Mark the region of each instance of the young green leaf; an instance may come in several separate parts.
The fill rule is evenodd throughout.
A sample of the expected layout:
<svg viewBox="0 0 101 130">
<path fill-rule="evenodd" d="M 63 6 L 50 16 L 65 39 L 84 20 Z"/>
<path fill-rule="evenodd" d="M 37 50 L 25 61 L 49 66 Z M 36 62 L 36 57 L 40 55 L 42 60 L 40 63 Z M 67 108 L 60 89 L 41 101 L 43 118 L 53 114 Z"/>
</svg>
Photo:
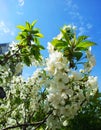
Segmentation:
<svg viewBox="0 0 101 130">
<path fill-rule="evenodd" d="M 16 27 L 23 31 L 25 28 L 24 26 L 20 25 L 19 25 Z"/>
<path fill-rule="evenodd" d="M 77 40 L 77 44 L 78 44 L 83 41 L 87 39 L 89 36 L 83 35 L 81 36 L 79 36 Z"/>
<path fill-rule="evenodd" d="M 30 23 L 28 22 L 26 22 L 26 29 L 30 30 Z"/>
<path fill-rule="evenodd" d="M 33 35 L 41 38 L 45 37 L 42 35 L 44 34 L 39 33 L 37 33 Z"/>
<path fill-rule="evenodd" d="M 66 30 L 64 30 L 60 29 L 64 37 L 68 44 L 70 43 L 70 40 L 68 34 L 67 35 Z"/>
<path fill-rule="evenodd" d="M 73 52 L 73 56 L 76 57 L 77 61 L 79 61 L 83 55 L 83 53 L 81 52 Z"/>
<path fill-rule="evenodd" d="M 26 55 L 25 54 L 22 58 L 24 62 L 27 66 L 30 66 L 31 65 L 31 61 L 29 57 Z"/>
<path fill-rule="evenodd" d="M 31 25 L 31 30 L 33 28 L 37 21 L 38 20 L 34 20 Z"/>
<path fill-rule="evenodd" d="M 38 38 L 34 37 L 33 40 L 37 45 L 40 45 L 40 42 Z"/>
<path fill-rule="evenodd" d="M 18 34 L 20 35 L 16 36 L 16 40 L 21 40 L 25 38 L 25 36 L 21 34 Z"/>
<path fill-rule="evenodd" d="M 62 49 L 65 47 L 67 47 L 68 43 L 67 45 L 67 42 L 63 41 L 64 40 L 53 39 L 51 42 L 54 47 Z"/>
<path fill-rule="evenodd" d="M 78 48 L 78 47 L 82 48 L 86 48 L 85 49 L 91 46 L 96 45 L 96 43 L 89 41 L 82 41 L 84 42 L 80 42 L 76 47 Z"/>
<path fill-rule="evenodd" d="M 38 45 L 38 46 L 40 50 L 44 50 L 45 49 L 42 45 Z"/>
<path fill-rule="evenodd" d="M 31 34 L 35 34 L 39 33 L 39 30 L 35 29 L 30 31 Z"/>
</svg>

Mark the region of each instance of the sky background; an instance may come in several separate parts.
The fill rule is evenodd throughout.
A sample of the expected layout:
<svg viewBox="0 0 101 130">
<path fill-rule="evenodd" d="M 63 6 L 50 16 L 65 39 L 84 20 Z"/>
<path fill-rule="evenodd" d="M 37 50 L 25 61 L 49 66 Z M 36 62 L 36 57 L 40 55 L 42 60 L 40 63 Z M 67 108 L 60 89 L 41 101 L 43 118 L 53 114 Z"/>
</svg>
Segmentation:
<svg viewBox="0 0 101 130">
<path fill-rule="evenodd" d="M 49 41 L 59 33 L 59 28 L 66 24 L 68 25 L 69 24 L 77 26 L 77 31 L 78 35 L 82 35 L 82 34 L 90 36 L 90 39 L 98 44 L 92 48 L 92 52 L 96 58 L 96 65 L 92 71 L 92 75 L 97 76 L 98 76 L 99 88 L 100 92 L 101 90 L 101 60 L 100 62 L 101 56 L 101 0 L 0 0 L 0 43 L 7 43 L 15 40 L 15 38 L 19 30 L 15 27 L 20 24 L 23 25 L 25 24 L 25 21 L 31 22 L 34 20 L 38 20 L 36 27 L 40 28 L 41 31 L 44 35 L 44 37 L 41 41 L 42 45 L 44 45 L 44 47 L 47 47 L 47 42 Z M 34 70 L 33 66 L 31 69 L 25 67 L 23 75 L 26 77 L 30 75 L 31 75 Z M 43 52 L 43 55 L 45 56 L 48 54 L 45 52 Z"/>
</svg>

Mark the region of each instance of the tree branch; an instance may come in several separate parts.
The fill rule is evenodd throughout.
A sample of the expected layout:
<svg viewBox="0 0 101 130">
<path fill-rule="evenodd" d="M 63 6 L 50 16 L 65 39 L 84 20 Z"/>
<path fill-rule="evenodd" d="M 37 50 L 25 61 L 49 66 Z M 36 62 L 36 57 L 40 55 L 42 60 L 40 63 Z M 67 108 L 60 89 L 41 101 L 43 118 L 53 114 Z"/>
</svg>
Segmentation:
<svg viewBox="0 0 101 130">
<path fill-rule="evenodd" d="M 31 123 L 27 123 L 21 124 L 10 126 L 6 128 L 5 128 L 1 130 L 6 130 L 15 128 L 19 127 L 23 127 L 26 126 L 24 127 L 32 126 L 36 126 L 43 123 L 43 121 L 38 121 L 40 122 Z"/>
<path fill-rule="evenodd" d="M 35 130 L 39 127 L 44 123 L 45 123 L 47 118 L 52 114 L 52 111 L 50 111 L 46 117 L 41 121 L 33 123 L 29 123 L 19 124 L 7 127 L 8 128 L 1 129 L 3 130 L 7 130 L 16 128 L 21 127 L 19 128 L 23 127 L 34 126 L 36 126 L 34 130 Z"/>
</svg>

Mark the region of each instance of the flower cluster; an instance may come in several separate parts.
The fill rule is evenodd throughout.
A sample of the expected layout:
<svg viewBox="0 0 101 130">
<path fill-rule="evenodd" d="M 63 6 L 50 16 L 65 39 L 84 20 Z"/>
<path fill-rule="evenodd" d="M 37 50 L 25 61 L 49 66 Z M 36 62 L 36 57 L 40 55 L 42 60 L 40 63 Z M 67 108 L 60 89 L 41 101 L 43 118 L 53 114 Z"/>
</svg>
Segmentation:
<svg viewBox="0 0 101 130">
<path fill-rule="evenodd" d="M 63 123 L 63 125 L 68 125 L 68 121 L 73 118 L 77 113 L 79 109 L 89 101 L 89 98 L 90 96 L 95 94 L 98 88 L 97 81 L 97 77 L 90 76 L 86 77 L 84 73 L 82 73 L 83 71 L 78 70 L 76 71 L 72 69 L 69 68 L 68 63 L 69 61 L 66 60 L 66 56 L 65 58 L 62 53 L 57 51 L 57 50 L 54 51 L 53 47 L 49 42 L 48 49 L 49 47 L 49 52 L 51 52 L 48 59 L 47 58 L 46 68 L 45 68 L 49 77 L 48 81 L 48 85 L 47 92 L 48 92 L 47 97 L 47 101 L 49 104 L 51 109 L 53 109 L 53 112 L 50 118 L 48 118 L 47 123 L 47 125 L 51 128 L 58 128 L 62 126 L 60 125 L 55 125 Z M 90 56 L 89 56 L 90 58 L 92 57 Z M 90 61 L 89 61 L 90 63 L 92 62 Z M 93 67 L 93 62 L 92 65 Z M 87 69 L 86 67 L 85 69 Z"/>
<path fill-rule="evenodd" d="M 41 99 L 41 95 L 42 83 L 45 81 L 41 78 L 43 74 L 44 73 L 40 70 L 36 70 L 36 72 L 34 72 L 33 76 L 26 81 L 21 77 L 23 76 L 13 76 L 11 82 L 7 85 L 9 85 L 9 89 L 8 90 L 6 86 L 5 88 L 6 92 L 6 99 L 1 102 L 0 103 L 0 113 L 1 111 L 0 120 L 0 128 L 4 129 L 6 125 L 6 127 L 10 127 L 11 125 L 15 125 L 20 124 L 27 123 L 28 120 L 33 120 L 34 117 L 33 117 L 35 113 L 39 113 L 40 109 L 41 104 L 42 105 Z M 1 117 L 5 115 L 5 114 L 7 115 L 3 118 Z M 17 129 L 19 130 L 19 128 Z"/>
</svg>

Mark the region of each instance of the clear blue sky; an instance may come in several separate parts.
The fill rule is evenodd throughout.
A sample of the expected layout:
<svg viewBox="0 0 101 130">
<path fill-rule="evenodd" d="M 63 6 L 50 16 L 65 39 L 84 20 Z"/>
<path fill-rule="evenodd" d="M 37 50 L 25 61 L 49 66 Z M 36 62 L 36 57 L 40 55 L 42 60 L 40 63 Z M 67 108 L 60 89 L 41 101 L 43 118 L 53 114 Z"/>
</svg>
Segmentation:
<svg viewBox="0 0 101 130">
<path fill-rule="evenodd" d="M 52 41 L 50 40 L 59 33 L 59 28 L 63 26 L 65 24 L 69 24 L 76 25 L 78 30 L 78 33 L 81 34 L 89 35 L 90 36 L 92 41 L 94 41 L 98 44 L 97 46 L 92 48 L 92 51 L 95 56 L 97 61 L 96 65 L 93 70 L 92 74 L 98 76 L 99 82 L 99 87 L 101 92 L 101 60 L 100 62 L 101 56 L 101 12 L 101 0 L 0 0 L 0 43 L 9 42 L 15 40 L 15 36 L 17 35 L 18 29 L 16 29 L 16 26 L 20 24 L 24 24 L 26 20 L 27 21 L 31 22 L 36 19 L 38 20 L 38 23 L 35 25 L 40 28 L 42 33 L 44 34 L 44 39 L 41 40 L 42 44 L 46 47 L 48 41 Z M 27 72 L 25 68 L 25 76 L 28 76 L 33 71 L 28 70 Z M 46 53 L 43 54 L 46 55 Z"/>
</svg>

